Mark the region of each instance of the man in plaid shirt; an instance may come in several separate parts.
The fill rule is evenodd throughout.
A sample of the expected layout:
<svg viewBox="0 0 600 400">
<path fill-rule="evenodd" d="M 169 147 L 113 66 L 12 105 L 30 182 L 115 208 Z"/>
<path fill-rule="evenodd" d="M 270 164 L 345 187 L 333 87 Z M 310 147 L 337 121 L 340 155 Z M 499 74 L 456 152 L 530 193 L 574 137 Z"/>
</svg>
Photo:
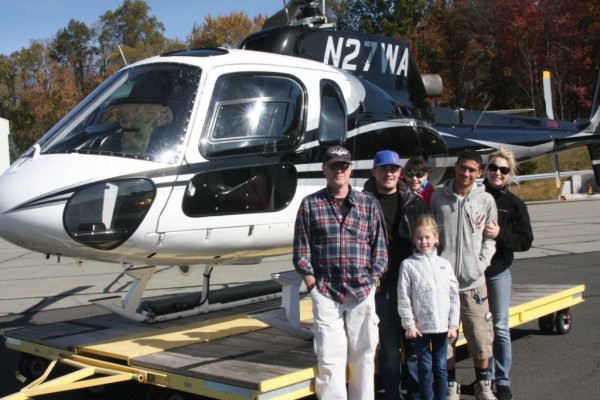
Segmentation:
<svg viewBox="0 0 600 400">
<path fill-rule="evenodd" d="M 376 202 L 373 198 L 354 190 L 349 184 L 352 166 L 350 152 L 342 146 L 334 146 L 327 149 L 322 167 L 327 183 L 327 187 L 305 198 L 299 209 L 295 226 L 293 261 L 296 271 L 302 275 L 312 300 L 315 332 L 314 348 L 318 361 L 318 369 L 316 379 L 316 392 L 320 399 L 356 399 L 366 400 L 374 398 L 374 359 L 378 338 L 378 320 L 374 303 L 375 287 L 379 285 L 379 278 L 387 267 L 387 251 L 382 223 Z M 348 390 L 346 394 L 346 363 L 349 369 Z"/>
</svg>

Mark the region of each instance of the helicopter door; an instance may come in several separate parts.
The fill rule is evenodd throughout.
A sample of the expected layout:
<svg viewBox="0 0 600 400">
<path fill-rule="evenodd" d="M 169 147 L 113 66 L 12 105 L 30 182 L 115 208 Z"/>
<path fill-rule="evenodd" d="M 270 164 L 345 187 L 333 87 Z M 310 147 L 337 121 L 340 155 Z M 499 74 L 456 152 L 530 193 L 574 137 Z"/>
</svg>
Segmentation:
<svg viewBox="0 0 600 400">
<path fill-rule="evenodd" d="M 284 230 L 284 222 L 293 221 L 297 208 L 290 206 L 295 198 L 298 179 L 295 150 L 301 140 L 306 118 L 306 91 L 300 80 L 289 74 L 260 71 L 228 72 L 213 76 L 205 89 L 205 93 L 212 93 L 202 129 L 196 136 L 198 153 L 189 151 L 186 159 L 190 166 L 186 175 L 186 184 L 176 188 L 171 202 L 161 217 L 159 230 L 166 232 L 177 231 L 179 237 L 203 235 L 202 231 L 211 230 L 211 241 L 215 243 L 225 237 L 229 238 L 228 249 L 238 246 L 240 251 L 270 245 L 265 241 L 258 243 L 262 228 L 276 231 L 279 220 Z M 245 229 L 245 242 L 230 241 L 232 237 L 239 237 L 238 231 Z M 285 241 L 286 237 L 277 233 L 275 240 Z M 228 253 L 224 252 L 218 256 L 226 257 Z M 248 243 L 254 239 L 257 243 Z"/>
</svg>

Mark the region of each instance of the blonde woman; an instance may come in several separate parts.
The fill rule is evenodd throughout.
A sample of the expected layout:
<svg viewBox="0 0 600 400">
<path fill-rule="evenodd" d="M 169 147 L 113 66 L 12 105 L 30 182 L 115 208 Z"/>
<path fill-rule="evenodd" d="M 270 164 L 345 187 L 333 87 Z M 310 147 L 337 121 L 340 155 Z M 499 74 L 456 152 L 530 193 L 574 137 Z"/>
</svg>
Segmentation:
<svg viewBox="0 0 600 400">
<path fill-rule="evenodd" d="M 502 147 L 489 155 L 485 173 L 484 184 L 487 192 L 491 194 L 495 199 L 498 211 L 498 221 L 494 221 L 485 227 L 484 234 L 496 241 L 496 251 L 489 266 L 485 272 L 490 310 L 493 315 L 494 327 L 493 358 L 489 361 L 488 379 L 495 380 L 497 400 L 512 400 L 509 375 L 512 361 L 512 355 L 510 333 L 508 325 L 510 298 L 512 279 L 510 268 L 513 261 L 515 251 L 526 251 L 532 246 L 533 234 L 527 207 L 523 201 L 509 191 L 508 185 L 516 179 L 516 163 L 514 153 L 506 148 Z"/>
</svg>

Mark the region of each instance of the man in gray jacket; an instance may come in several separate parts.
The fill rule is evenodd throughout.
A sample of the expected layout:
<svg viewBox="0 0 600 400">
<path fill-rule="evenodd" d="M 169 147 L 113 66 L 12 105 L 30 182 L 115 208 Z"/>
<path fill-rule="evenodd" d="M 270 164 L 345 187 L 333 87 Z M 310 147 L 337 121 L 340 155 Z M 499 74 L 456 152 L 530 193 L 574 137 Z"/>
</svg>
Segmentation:
<svg viewBox="0 0 600 400">
<path fill-rule="evenodd" d="M 469 354 L 473 358 L 476 375 L 475 393 L 477 400 L 495 400 L 491 387 L 491 383 L 487 378 L 488 359 L 492 355 L 493 329 L 492 318 L 487 300 L 487 292 L 484 271 L 490 264 L 491 259 L 495 252 L 495 241 L 483 235 L 485 226 L 493 221 L 497 221 L 497 210 L 493 197 L 485 192 L 484 186 L 477 185 L 476 181 L 482 174 L 482 160 L 480 155 L 472 151 L 466 151 L 460 154 L 455 165 L 455 179 L 445 182 L 442 187 L 435 191 L 431 199 L 431 209 L 442 229 L 440 237 L 440 255 L 449 261 L 454 268 L 459 286 L 460 314 Z M 455 380 L 454 351 L 448 350 L 448 400 L 459 400 L 458 386 Z"/>
</svg>

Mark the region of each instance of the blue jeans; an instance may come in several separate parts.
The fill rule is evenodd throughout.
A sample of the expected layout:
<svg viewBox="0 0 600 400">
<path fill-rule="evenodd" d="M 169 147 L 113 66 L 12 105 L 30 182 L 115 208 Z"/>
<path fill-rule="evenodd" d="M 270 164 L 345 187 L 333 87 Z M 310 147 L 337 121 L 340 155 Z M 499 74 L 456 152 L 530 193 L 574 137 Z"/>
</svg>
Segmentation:
<svg viewBox="0 0 600 400">
<path fill-rule="evenodd" d="M 375 295 L 376 311 L 380 319 L 379 326 L 380 345 L 379 354 L 379 373 L 386 395 L 386 400 L 403 400 L 404 398 L 400 391 L 402 374 L 400 350 L 402 343 L 404 344 L 407 378 L 407 397 L 414 400 L 419 400 L 418 383 L 418 369 L 416 351 L 413 341 L 405 340 L 405 331 L 402 327 L 400 317 L 397 310 L 397 293 L 389 294 L 383 290 Z"/>
<path fill-rule="evenodd" d="M 420 400 L 431 400 L 435 397 L 436 400 L 447 400 L 447 394 L 447 346 L 448 342 L 447 331 L 443 333 L 429 334 L 425 334 L 421 337 L 414 339 L 416 345 L 418 357 L 418 365 Z"/>
<path fill-rule="evenodd" d="M 501 385 L 510 386 L 510 380 L 508 375 L 512 364 L 512 355 L 511 340 L 509 326 L 509 311 L 512 280 L 510 268 L 496 275 L 486 279 L 490 311 L 493 316 L 494 335 L 493 348 L 493 357 L 489 359 L 488 376 L 489 379 L 495 379 L 497 385 Z"/>
</svg>

